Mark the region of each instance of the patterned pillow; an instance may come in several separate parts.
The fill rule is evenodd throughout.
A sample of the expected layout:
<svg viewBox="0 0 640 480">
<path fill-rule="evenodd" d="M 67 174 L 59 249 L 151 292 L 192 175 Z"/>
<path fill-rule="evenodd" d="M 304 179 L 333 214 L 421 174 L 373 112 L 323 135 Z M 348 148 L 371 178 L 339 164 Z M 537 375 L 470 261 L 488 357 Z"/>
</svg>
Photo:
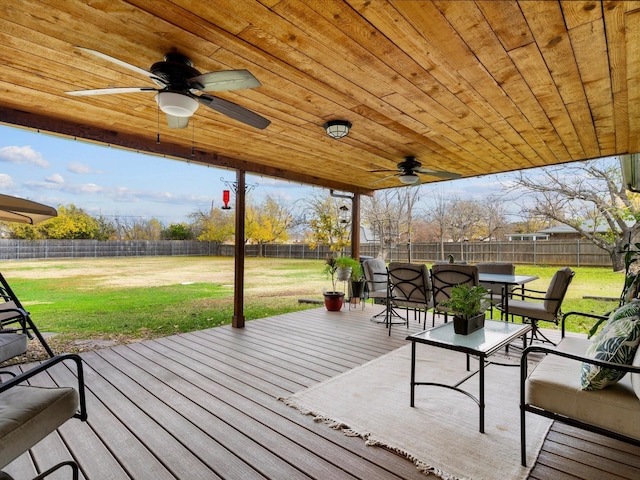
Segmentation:
<svg viewBox="0 0 640 480">
<path fill-rule="evenodd" d="M 603 329 L 593 340 L 586 352 L 586 356 L 600 360 L 629 365 L 633 360 L 640 341 L 640 314 L 626 317 L 617 317 L 615 321 L 608 321 Z M 626 372 L 585 363 L 583 362 L 581 372 L 581 389 L 586 390 L 599 390 L 617 382 L 623 377 Z"/>
<path fill-rule="evenodd" d="M 600 338 L 604 331 L 607 325 L 616 321 L 622 319 L 638 315 L 640 315 L 640 301 L 632 301 L 623 305 L 612 312 L 600 331 L 591 338 L 592 342 L 597 342 Z"/>
</svg>

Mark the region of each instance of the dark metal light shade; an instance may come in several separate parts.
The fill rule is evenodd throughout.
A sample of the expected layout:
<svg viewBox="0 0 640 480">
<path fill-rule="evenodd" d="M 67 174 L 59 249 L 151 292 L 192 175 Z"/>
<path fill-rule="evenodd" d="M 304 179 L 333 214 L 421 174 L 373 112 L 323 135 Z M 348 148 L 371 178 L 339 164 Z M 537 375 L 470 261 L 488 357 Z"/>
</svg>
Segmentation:
<svg viewBox="0 0 640 480">
<path fill-rule="evenodd" d="M 351 127 L 352 127 L 352 123 L 348 121 L 342 120 L 333 120 L 325 123 L 323 127 L 326 131 L 327 135 L 335 139 L 339 139 L 342 138 L 348 134 Z"/>
</svg>

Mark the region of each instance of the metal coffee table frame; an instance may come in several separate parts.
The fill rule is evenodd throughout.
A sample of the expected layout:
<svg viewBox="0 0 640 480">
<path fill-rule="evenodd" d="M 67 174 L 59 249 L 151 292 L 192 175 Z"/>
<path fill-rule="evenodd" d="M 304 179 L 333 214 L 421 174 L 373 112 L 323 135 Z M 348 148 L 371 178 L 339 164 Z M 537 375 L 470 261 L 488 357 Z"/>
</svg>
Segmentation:
<svg viewBox="0 0 640 480">
<path fill-rule="evenodd" d="M 526 334 L 531 331 L 531 325 L 492 320 L 485 320 L 485 327 L 467 335 L 454 334 L 452 321 L 427 330 L 411 335 L 405 339 L 412 341 L 411 374 L 411 390 L 410 403 L 411 407 L 415 407 L 415 385 L 426 385 L 442 387 L 454 390 L 464 394 L 475 401 L 479 408 L 479 432 L 484 434 L 485 382 L 484 367 L 491 364 L 506 366 L 518 366 L 520 365 L 486 361 L 488 357 L 522 336 L 523 342 L 523 347 L 526 348 Z M 467 357 L 466 370 L 471 373 L 453 385 L 434 382 L 416 382 L 416 346 L 419 342 L 425 344 L 465 353 Z M 477 374 L 479 374 L 479 390 L 478 397 L 458 387 Z M 470 372 L 470 355 L 478 357 L 479 367 L 477 371 Z"/>
</svg>

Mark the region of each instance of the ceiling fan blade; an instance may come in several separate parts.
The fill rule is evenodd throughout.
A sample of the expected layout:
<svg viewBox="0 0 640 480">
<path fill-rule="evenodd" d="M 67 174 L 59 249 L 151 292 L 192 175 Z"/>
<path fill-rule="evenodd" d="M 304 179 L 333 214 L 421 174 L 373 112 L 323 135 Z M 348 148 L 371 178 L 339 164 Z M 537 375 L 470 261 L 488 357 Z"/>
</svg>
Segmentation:
<svg viewBox="0 0 640 480">
<path fill-rule="evenodd" d="M 436 177 L 450 179 L 454 179 L 461 178 L 460 174 L 452 172 L 441 171 L 437 171 L 426 168 L 417 168 L 413 170 L 414 172 Z"/>
<path fill-rule="evenodd" d="M 271 122 L 267 119 L 237 104 L 223 99 L 205 94 L 206 95 L 195 96 L 200 103 L 234 119 L 251 126 L 260 129 L 266 128 Z"/>
<path fill-rule="evenodd" d="M 397 169 L 394 170 L 390 169 L 383 169 L 379 170 L 367 171 L 370 173 L 374 173 L 391 172 L 397 172 Z"/>
<path fill-rule="evenodd" d="M 90 54 L 111 62 L 133 71 L 140 74 L 148 77 L 155 81 L 159 81 L 162 85 L 167 83 L 163 80 L 157 77 L 148 71 L 128 63 L 95 50 L 77 46 L 78 49 Z"/>
<path fill-rule="evenodd" d="M 186 128 L 188 125 L 190 117 L 181 117 L 167 114 L 166 117 L 169 128 L 175 129 Z"/>
<path fill-rule="evenodd" d="M 118 94 L 135 93 L 153 91 L 158 91 L 158 89 L 151 87 L 121 87 L 117 88 L 94 89 L 90 90 L 68 91 L 64 93 L 75 96 L 88 96 L 101 95 Z"/>
<path fill-rule="evenodd" d="M 191 78 L 187 81 L 191 88 L 202 91 L 225 91 L 260 87 L 261 83 L 247 70 L 242 69 L 240 70 L 231 70 L 212 72 L 207 73 Z"/>
<path fill-rule="evenodd" d="M 400 174 L 395 174 L 393 175 L 387 176 L 380 179 L 378 179 L 370 183 L 369 185 L 373 185 L 387 180 L 396 176 Z"/>
</svg>

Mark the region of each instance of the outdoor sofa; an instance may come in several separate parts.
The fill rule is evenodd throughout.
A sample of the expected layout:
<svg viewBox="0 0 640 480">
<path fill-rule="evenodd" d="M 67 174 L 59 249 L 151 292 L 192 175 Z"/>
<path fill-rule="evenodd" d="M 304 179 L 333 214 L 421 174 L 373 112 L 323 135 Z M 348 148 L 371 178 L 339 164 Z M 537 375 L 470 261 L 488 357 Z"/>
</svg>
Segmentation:
<svg viewBox="0 0 640 480">
<path fill-rule="evenodd" d="M 521 445 L 522 465 L 526 467 L 526 438 L 525 417 L 527 412 L 537 414 L 593 432 L 640 446 L 640 351 L 637 347 L 640 340 L 640 302 L 634 301 L 620 307 L 611 314 L 599 333 L 590 339 L 579 337 L 564 337 L 566 315 L 562 320 L 562 339 L 557 347 L 533 345 L 523 351 L 521 361 L 520 394 L 521 422 Z M 532 369 L 528 364 L 529 355 L 544 353 L 542 360 Z"/>
</svg>

